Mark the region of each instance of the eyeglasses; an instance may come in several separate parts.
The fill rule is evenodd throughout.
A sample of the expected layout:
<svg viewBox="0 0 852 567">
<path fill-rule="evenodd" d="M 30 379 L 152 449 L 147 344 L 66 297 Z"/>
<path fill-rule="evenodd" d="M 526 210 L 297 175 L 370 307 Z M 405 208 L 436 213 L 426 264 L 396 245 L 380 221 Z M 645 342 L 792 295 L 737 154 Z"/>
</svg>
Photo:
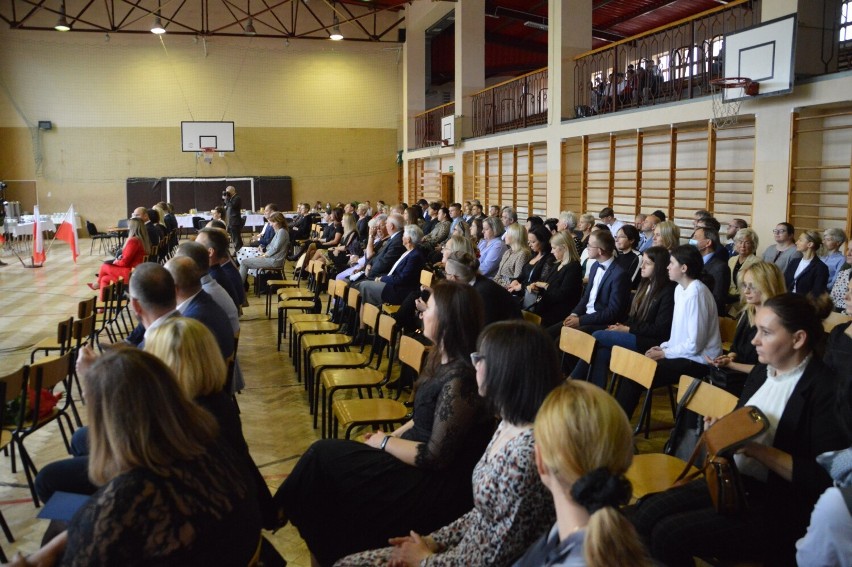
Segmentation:
<svg viewBox="0 0 852 567">
<path fill-rule="evenodd" d="M 470 357 L 471 361 L 474 366 L 478 364 L 479 362 L 484 361 L 486 357 L 483 353 L 477 352 L 471 352 Z"/>
<path fill-rule="evenodd" d="M 784 234 L 787 232 L 786 229 L 775 229 L 771 232 L 773 232 L 773 234 Z"/>
</svg>

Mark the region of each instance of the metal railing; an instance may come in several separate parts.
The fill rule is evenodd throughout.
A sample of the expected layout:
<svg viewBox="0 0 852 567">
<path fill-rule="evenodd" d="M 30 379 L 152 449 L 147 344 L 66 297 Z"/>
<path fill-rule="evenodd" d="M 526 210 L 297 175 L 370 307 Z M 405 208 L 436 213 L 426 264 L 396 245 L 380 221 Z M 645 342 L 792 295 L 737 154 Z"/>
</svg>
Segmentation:
<svg viewBox="0 0 852 567">
<path fill-rule="evenodd" d="M 503 131 L 525 128 L 529 126 L 547 123 L 548 101 L 548 71 L 546 67 L 484 89 L 472 95 L 473 120 L 472 135 L 476 137 Z"/>
<path fill-rule="evenodd" d="M 454 115 L 454 101 L 428 110 L 422 113 L 415 115 L 415 149 L 441 145 L 442 141 L 441 126 L 441 118 Z"/>
<path fill-rule="evenodd" d="M 722 49 L 724 35 L 755 25 L 760 22 L 759 0 L 735 0 L 728 4 L 589 52 L 575 58 L 574 74 L 575 84 L 575 118 L 583 117 L 642 106 L 710 95 L 709 80 L 723 76 Z"/>
</svg>

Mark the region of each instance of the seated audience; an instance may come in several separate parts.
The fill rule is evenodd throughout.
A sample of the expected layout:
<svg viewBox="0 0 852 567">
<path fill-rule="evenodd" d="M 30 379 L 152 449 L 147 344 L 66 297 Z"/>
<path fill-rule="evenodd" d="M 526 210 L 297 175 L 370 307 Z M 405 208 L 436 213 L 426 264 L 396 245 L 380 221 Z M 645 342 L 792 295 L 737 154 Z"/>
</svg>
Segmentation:
<svg viewBox="0 0 852 567">
<path fill-rule="evenodd" d="M 380 213 L 368 221 L 368 237 L 363 243 L 363 253 L 359 256 L 350 255 L 348 259 L 348 267 L 337 274 L 336 280 L 349 280 L 349 276 L 356 272 L 363 271 L 367 261 L 377 254 L 388 238 L 386 231 L 386 227 L 387 215 Z"/>
<path fill-rule="evenodd" d="M 362 303 L 368 303 L 379 306 L 383 303 L 400 304 L 413 291 L 419 286 L 421 271 L 425 264 L 425 258 L 419 244 L 424 234 L 417 225 L 406 225 L 403 231 L 402 241 L 405 251 L 385 275 L 376 277 L 372 280 L 365 280 L 357 287 L 361 294 Z"/>
<path fill-rule="evenodd" d="M 537 473 L 534 455 L 533 420 L 546 395 L 563 381 L 555 348 L 541 328 L 522 321 L 490 324 L 479 336 L 479 351 L 471 355 L 475 364 L 479 393 L 501 419 L 489 445 L 473 472 L 474 507 L 463 516 L 429 535 L 422 536 L 415 532 L 390 539 L 391 547 L 355 554 L 336 563 L 337 567 L 392 564 L 416 567 L 424 561 L 431 565 L 504 565 L 524 550 L 552 524 L 554 518 L 552 504 Z M 382 440 L 386 434 L 377 431 L 371 436 Z"/>
<path fill-rule="evenodd" d="M 652 242 L 653 246 L 661 246 L 665 248 L 671 253 L 674 249 L 680 245 L 680 228 L 672 221 L 662 221 L 657 224 L 654 230 L 653 238 Z"/>
<path fill-rule="evenodd" d="M 708 287 L 699 279 L 704 265 L 700 254 L 695 246 L 681 244 L 671 255 L 668 271 L 670 280 L 678 284 L 674 293 L 674 308 L 671 331 L 668 340 L 647 350 L 645 355 L 658 363 L 653 383 L 654 387 L 676 384 L 682 374 L 701 378 L 707 374 L 706 357 L 713 359 L 722 354 L 716 303 Z M 632 380 L 621 380 L 615 396 L 630 418 L 644 389 Z"/>
<path fill-rule="evenodd" d="M 438 207 L 435 211 L 436 216 L 433 220 L 431 229 L 423 238 L 422 244 L 427 247 L 432 248 L 438 247 L 446 241 L 450 234 L 450 229 L 452 223 L 449 214 L 449 210 L 445 207 Z"/>
<path fill-rule="evenodd" d="M 634 529 L 618 509 L 630 499 L 631 487 L 625 475 L 633 459 L 633 438 L 629 422 L 614 400 L 604 391 L 581 381 L 569 381 L 550 392 L 535 419 L 536 461 L 542 481 L 551 493 L 556 511 L 556 524 L 514 563 L 514 567 L 569 566 L 601 566 L 648 567 L 652 564 Z"/>
<path fill-rule="evenodd" d="M 283 520 L 293 522 L 317 562 L 327 566 L 346 555 L 387 545 L 388 539 L 399 535 L 400 529 L 411 529 L 418 533 L 429 533 L 451 522 L 470 510 L 473 505 L 471 475 L 475 463 L 479 460 L 494 429 L 493 419 L 478 396 L 474 369 L 469 358 L 482 325 L 482 302 L 472 286 L 443 281 L 433 288 L 424 316 L 424 335 L 434 343 L 416 384 L 413 419 L 389 435 L 370 435 L 364 443 L 347 440 L 328 439 L 315 442 L 302 456 L 275 496 Z"/>
<path fill-rule="evenodd" d="M 478 218 L 474 218 L 470 221 L 469 236 L 473 245 L 477 250 L 477 256 L 481 253 L 479 249 L 479 245 L 483 238 L 483 219 Z"/>
<path fill-rule="evenodd" d="M 287 223 L 283 214 L 279 212 L 275 212 L 270 215 L 269 220 L 275 232 L 275 235 L 263 253 L 252 258 L 246 258 L 240 265 L 239 270 L 242 281 L 245 282 L 250 269 L 281 269 L 284 265 L 289 245 L 289 234 L 287 228 Z"/>
<path fill-rule="evenodd" d="M 784 273 L 790 261 L 790 260 L 797 257 L 801 257 L 801 253 L 797 248 L 795 237 L 795 230 L 792 224 L 785 222 L 781 222 L 773 230 L 774 244 L 770 245 L 763 253 L 763 260 L 769 262 L 775 263 Z"/>
<path fill-rule="evenodd" d="M 631 288 L 634 289 L 638 286 L 640 279 L 641 255 L 637 249 L 639 238 L 639 232 L 634 226 L 625 224 L 618 231 L 615 237 L 615 243 L 616 251 L 615 262 L 620 265 L 627 275 L 631 283 Z"/>
<path fill-rule="evenodd" d="M 849 288 L 850 273 L 852 275 L 852 246 L 848 246 L 845 255 L 845 262 L 841 268 L 835 280 L 830 294 L 835 306 L 835 311 L 843 313 L 846 307 L 845 297 Z"/>
<path fill-rule="evenodd" d="M 668 277 L 669 255 L 668 251 L 661 247 L 651 247 L 642 256 L 641 282 L 631 304 L 629 313 L 625 322 L 612 324 L 605 329 L 592 333 L 596 340 L 594 357 L 591 371 L 586 361 L 578 361 L 571 376 L 576 379 L 586 379 L 603 389 L 606 385 L 612 347 L 617 346 L 643 353 L 667 340 L 670 336 L 674 306 L 674 295 L 676 284 Z"/>
<path fill-rule="evenodd" d="M 552 267 L 553 256 L 551 252 L 550 233 L 542 224 L 527 232 L 527 244 L 532 255 L 524 266 L 522 267 L 520 277 L 513 280 L 505 287 L 508 291 L 517 296 L 523 297 L 530 284 L 537 281 L 544 281 Z M 521 302 L 524 307 L 530 306 L 525 302 Z"/>
<path fill-rule="evenodd" d="M 263 253 L 274 237 L 276 233 L 274 228 L 268 218 L 275 212 L 278 211 L 278 206 L 274 204 L 268 204 L 264 209 L 264 218 L 266 222 L 259 233 L 251 238 L 249 242 L 244 244 L 236 254 L 236 260 L 240 265 L 245 259 L 258 256 Z M 256 274 L 254 270 L 250 274 L 252 275 Z"/>
<path fill-rule="evenodd" d="M 506 290 L 497 284 L 491 279 L 477 273 L 478 262 L 473 254 L 460 251 L 449 253 L 445 268 L 446 279 L 466 285 L 471 285 L 483 301 L 484 315 L 484 324 L 487 325 L 493 322 L 515 319 L 520 319 L 522 315 L 519 305 Z M 426 307 L 424 300 L 418 300 L 418 310 L 424 311 Z"/>
<path fill-rule="evenodd" d="M 97 290 L 122 277 L 127 284 L 133 269 L 143 261 L 143 257 L 149 254 L 151 248 L 147 232 L 141 220 L 131 218 L 128 222 L 128 232 L 126 241 L 120 255 L 113 260 L 104 262 L 99 269 L 97 283 L 87 285 L 93 290 Z"/>
<path fill-rule="evenodd" d="M 823 238 L 824 254 L 819 257 L 829 268 L 829 276 L 826 290 L 831 291 L 832 287 L 841 267 L 845 261 L 845 256 L 843 251 L 843 247 L 847 240 L 844 231 L 838 228 L 829 228 L 824 231 Z"/>
<path fill-rule="evenodd" d="M 478 244 L 478 248 L 480 253 L 480 271 L 485 277 L 494 278 L 497 274 L 502 258 L 506 249 L 506 245 L 501 238 L 504 232 L 504 227 L 502 222 L 497 216 L 491 216 L 482 221 L 482 228 L 481 239 Z"/>
<path fill-rule="evenodd" d="M 506 248 L 501 258 L 497 272 L 493 279 L 500 285 L 506 288 L 514 281 L 521 277 L 523 269 L 531 257 L 531 251 L 528 246 L 526 229 L 518 223 L 514 222 L 508 226 L 505 235 L 505 240 Z"/>
<path fill-rule="evenodd" d="M 774 566 L 795 565 L 795 541 L 805 534 L 808 518 L 819 496 L 832 483 L 829 475 L 816 461 L 818 454 L 849 447 L 848 439 L 842 433 L 833 409 L 837 379 L 814 352 L 823 334 L 820 316 L 806 297 L 788 293 L 768 299 L 756 313 L 757 332 L 754 341 L 760 364 L 752 368 L 737 406 L 756 406 L 768 417 L 769 430 L 737 452 L 735 459 L 745 490 L 748 512 L 738 516 L 723 516 L 712 507 L 707 481 L 702 478 L 645 498 L 631 515 L 634 525 L 647 543 L 654 559 L 673 567 L 693 564 L 693 556 L 740 561 L 757 561 Z M 711 428 L 718 416 L 708 416 L 704 423 Z"/>
<path fill-rule="evenodd" d="M 95 565 L 167 564 L 192 565 L 248 565 L 259 546 L 261 522 L 254 481 L 243 460 L 227 444 L 218 441 L 219 428 L 213 415 L 187 398 L 169 367 L 155 356 L 135 349 L 125 348 L 111 351 L 94 362 L 83 378 L 88 410 L 90 454 L 87 474 L 100 489 L 78 510 L 65 531 L 24 561 L 29 565 Z"/>
<path fill-rule="evenodd" d="M 352 256 L 359 257 L 363 254 L 361 241 L 358 230 L 358 222 L 353 214 L 345 213 L 342 219 L 343 235 L 340 242 L 336 247 L 329 249 L 327 254 L 321 258 L 325 263 L 333 265 L 333 271 L 338 272 L 345 270 L 349 266 Z"/>
<path fill-rule="evenodd" d="M 553 259 L 550 267 L 545 267 L 542 272 L 543 278 L 534 281 L 526 286 L 526 291 L 536 297 L 535 302 L 526 306 L 526 310 L 538 315 L 542 318 L 541 325 L 546 328 L 558 324 L 568 316 L 572 307 L 576 305 L 582 295 L 582 276 L 579 258 L 574 245 L 574 239 L 566 232 L 558 232 L 550 238 L 549 244 L 552 248 Z"/>
<path fill-rule="evenodd" d="M 577 225 L 577 232 L 580 234 L 574 234 L 575 242 L 578 253 L 582 255 L 585 249 L 595 223 L 594 215 L 589 214 L 584 214 L 579 217 Z"/>
<path fill-rule="evenodd" d="M 651 214 L 646 216 L 642 224 L 641 228 L 637 226 L 641 231 L 638 249 L 640 253 L 644 253 L 649 248 L 654 245 L 653 241 L 654 237 L 654 232 L 657 224 L 661 222 L 659 218 L 655 215 Z"/>
<path fill-rule="evenodd" d="M 803 231 L 796 243 L 796 248 L 802 256 L 791 258 L 784 272 L 786 286 L 788 291 L 803 295 L 810 295 L 816 297 L 826 292 L 829 275 L 829 270 L 826 264 L 819 260 L 818 254 L 822 248 L 822 237 L 817 231 Z"/>
<path fill-rule="evenodd" d="M 757 233 L 751 229 L 747 228 L 742 228 L 733 237 L 732 243 L 734 247 L 728 262 L 731 274 L 731 281 L 728 292 L 728 296 L 729 302 L 734 302 L 738 300 L 741 293 L 740 282 L 738 276 L 742 270 L 759 261 L 756 251 L 759 245 L 759 239 Z"/>
<path fill-rule="evenodd" d="M 717 312 L 719 316 L 725 316 L 728 293 L 731 283 L 731 273 L 727 263 L 727 258 L 721 257 L 719 253 L 722 248 L 717 230 L 710 227 L 699 227 L 694 232 L 690 244 L 696 247 L 701 255 L 704 264 L 703 273 L 705 277 L 705 282 L 711 291 L 717 306 Z"/>
<path fill-rule="evenodd" d="M 726 230 L 726 238 L 727 242 L 725 246 L 729 256 L 730 257 L 737 255 L 736 248 L 736 244 L 735 240 L 737 232 L 740 230 L 748 228 L 748 224 L 744 219 L 738 218 L 733 218 L 728 224 Z"/>
<path fill-rule="evenodd" d="M 209 273 L 230 295 L 238 309 L 248 304 L 246 298 L 240 274 L 230 257 L 229 250 L 228 234 L 223 230 L 211 228 L 200 229 L 195 241 L 201 244 L 208 250 L 210 261 L 210 269 Z"/>
</svg>

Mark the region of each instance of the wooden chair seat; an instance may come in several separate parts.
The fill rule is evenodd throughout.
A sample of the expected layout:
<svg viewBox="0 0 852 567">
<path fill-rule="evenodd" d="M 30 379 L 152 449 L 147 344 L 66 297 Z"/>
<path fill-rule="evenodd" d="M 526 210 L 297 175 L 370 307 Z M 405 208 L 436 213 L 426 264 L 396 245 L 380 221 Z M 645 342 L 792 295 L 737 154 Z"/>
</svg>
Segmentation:
<svg viewBox="0 0 852 567">
<path fill-rule="evenodd" d="M 361 395 L 360 388 L 366 388 L 368 395 L 371 399 L 370 389 L 374 387 L 381 398 L 381 386 L 387 382 L 387 374 L 371 367 L 356 368 L 325 369 L 319 376 L 322 394 L 321 404 L 322 438 L 326 438 L 326 431 L 331 431 L 332 424 L 327 422 L 333 414 L 332 409 L 335 393 L 340 390 L 351 389 L 358 389 Z M 315 412 L 315 420 L 319 412 Z"/>
<path fill-rule="evenodd" d="M 646 495 L 667 490 L 672 487 L 675 480 L 685 468 L 686 463 L 677 457 L 660 453 L 635 455 L 632 463 L 626 474 L 626 478 L 631 482 L 633 489 L 633 498 L 638 499 Z M 693 472 L 696 468 L 691 466 Z"/>
<path fill-rule="evenodd" d="M 399 401 L 382 398 L 380 399 L 371 399 L 339 400 L 333 403 L 332 408 L 334 419 L 334 436 L 337 437 L 338 428 L 341 424 L 345 429 L 345 438 L 349 440 L 353 428 L 366 425 L 372 425 L 389 427 L 394 424 L 404 422 L 408 415 L 408 408 Z"/>
<path fill-rule="evenodd" d="M 343 351 L 345 352 L 316 352 L 310 355 L 310 361 L 311 367 L 315 370 L 326 367 L 340 367 L 359 366 L 365 364 L 369 358 L 366 354 L 359 352 Z"/>
<path fill-rule="evenodd" d="M 400 309 L 401 305 L 388 304 L 386 303 L 382 305 L 382 312 L 391 315 L 395 314 L 399 309 Z"/>
<path fill-rule="evenodd" d="M 302 340 L 302 348 L 306 349 L 331 348 L 348 345 L 353 340 L 347 335 L 343 335 L 336 333 L 328 333 L 324 334 L 317 334 L 305 336 Z"/>
</svg>

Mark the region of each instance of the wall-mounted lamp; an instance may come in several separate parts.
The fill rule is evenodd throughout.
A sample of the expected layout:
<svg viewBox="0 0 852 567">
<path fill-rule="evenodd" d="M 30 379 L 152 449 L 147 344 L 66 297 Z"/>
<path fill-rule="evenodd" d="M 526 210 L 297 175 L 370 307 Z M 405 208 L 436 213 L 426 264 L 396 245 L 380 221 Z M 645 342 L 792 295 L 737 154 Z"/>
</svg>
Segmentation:
<svg viewBox="0 0 852 567">
<path fill-rule="evenodd" d="M 340 31 L 339 21 L 336 13 L 333 18 L 333 24 L 332 32 L 329 37 L 332 41 L 339 41 L 344 39 L 344 37 Z"/>
<path fill-rule="evenodd" d="M 60 11 L 60 16 L 57 23 L 54 27 L 57 31 L 63 31 L 61 32 L 69 31 L 71 28 L 67 21 L 66 16 L 65 2 L 63 0 L 61 4 Z"/>
<path fill-rule="evenodd" d="M 166 33 L 165 27 L 163 27 L 160 15 L 161 4 L 160 0 L 158 0 L 158 7 L 154 23 L 150 31 L 154 34 L 159 35 Z"/>
</svg>

